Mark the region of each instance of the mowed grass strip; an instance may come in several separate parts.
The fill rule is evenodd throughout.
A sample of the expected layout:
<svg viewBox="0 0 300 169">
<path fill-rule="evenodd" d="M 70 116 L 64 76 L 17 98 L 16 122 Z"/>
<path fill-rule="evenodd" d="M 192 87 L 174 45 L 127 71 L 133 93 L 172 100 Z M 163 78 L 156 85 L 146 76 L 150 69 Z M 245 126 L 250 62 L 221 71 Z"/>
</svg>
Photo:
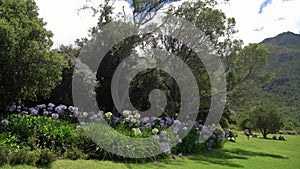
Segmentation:
<svg viewBox="0 0 300 169">
<path fill-rule="evenodd" d="M 153 163 L 139 164 L 135 164 L 117 163 L 109 161 L 79 160 L 74 161 L 70 160 L 59 160 L 54 162 L 51 166 L 41 167 L 42 168 L 65 169 L 99 169 L 97 168 L 106 169 L 142 169 L 155 168 L 178 169 L 200 168 L 217 169 L 237 168 L 254 169 L 300 169 L 300 136 L 283 136 L 288 140 L 284 141 L 256 138 L 250 138 L 250 140 L 240 132 L 235 143 L 230 142 L 226 143 L 223 149 L 219 150 L 212 150 L 208 152 L 200 154 L 184 156 L 183 158 L 176 158 L 176 160 L 171 159 L 169 160 L 159 161 L 158 165 L 154 165 Z M 11 166 L 7 165 L 0 167 L 2 169 L 33 169 L 38 167 L 33 167 L 24 165 L 11 167 Z"/>
</svg>

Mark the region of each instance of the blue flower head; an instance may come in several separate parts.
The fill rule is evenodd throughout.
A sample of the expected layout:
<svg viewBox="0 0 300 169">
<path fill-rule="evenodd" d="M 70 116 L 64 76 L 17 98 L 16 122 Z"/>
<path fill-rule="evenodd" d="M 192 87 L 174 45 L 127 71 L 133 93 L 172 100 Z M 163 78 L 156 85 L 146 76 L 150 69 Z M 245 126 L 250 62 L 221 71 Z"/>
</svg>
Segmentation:
<svg viewBox="0 0 300 169">
<path fill-rule="evenodd" d="M 35 108 L 29 108 L 29 110 L 30 114 L 35 116 L 36 115 L 38 114 L 38 110 Z"/>
<path fill-rule="evenodd" d="M 10 124 L 9 123 L 9 120 L 5 119 L 1 121 L 1 124 L 6 125 Z"/>
<path fill-rule="evenodd" d="M 161 150 L 161 151 L 167 154 L 170 154 L 171 152 L 171 150 L 169 144 L 167 142 L 163 142 L 160 144 Z"/>
<path fill-rule="evenodd" d="M 12 102 L 10 106 L 9 111 L 11 112 L 15 111 L 17 107 L 15 102 Z"/>
<path fill-rule="evenodd" d="M 57 119 L 59 118 L 59 114 L 55 113 L 54 112 L 51 116 L 52 118 Z"/>
<path fill-rule="evenodd" d="M 52 103 L 50 103 L 49 102 L 48 107 L 54 108 L 56 106 Z"/>
<path fill-rule="evenodd" d="M 19 114 L 23 115 L 27 115 L 29 113 L 27 111 L 23 111 Z"/>
</svg>

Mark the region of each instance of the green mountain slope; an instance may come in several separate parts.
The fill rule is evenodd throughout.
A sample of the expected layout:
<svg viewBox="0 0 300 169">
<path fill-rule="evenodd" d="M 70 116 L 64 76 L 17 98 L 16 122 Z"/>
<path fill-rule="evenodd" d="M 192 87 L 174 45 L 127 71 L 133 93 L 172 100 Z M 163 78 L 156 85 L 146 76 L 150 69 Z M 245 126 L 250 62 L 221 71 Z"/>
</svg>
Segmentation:
<svg viewBox="0 0 300 169">
<path fill-rule="evenodd" d="M 280 34 L 275 37 L 266 39 L 260 43 L 264 45 L 270 50 L 270 55 L 268 58 L 268 64 L 265 69 L 266 72 L 275 72 L 275 78 L 271 80 L 269 84 L 262 85 L 263 90 L 269 93 L 269 99 L 276 103 L 285 111 L 286 115 L 290 120 L 295 121 L 300 121 L 300 35 L 290 32 L 286 32 Z"/>
</svg>

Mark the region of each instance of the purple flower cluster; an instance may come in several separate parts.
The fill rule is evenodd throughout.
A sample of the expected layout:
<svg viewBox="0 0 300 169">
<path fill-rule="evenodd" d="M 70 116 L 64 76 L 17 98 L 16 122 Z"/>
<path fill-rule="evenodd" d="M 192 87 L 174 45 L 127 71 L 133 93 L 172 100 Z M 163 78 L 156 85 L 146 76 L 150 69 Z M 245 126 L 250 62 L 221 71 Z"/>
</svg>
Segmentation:
<svg viewBox="0 0 300 169">
<path fill-rule="evenodd" d="M 9 124 L 9 120 L 5 119 L 3 119 L 2 121 L 1 119 L 1 124 L 4 125 L 8 125 Z"/>
<path fill-rule="evenodd" d="M 40 115 L 47 116 L 51 117 L 55 119 L 59 119 L 60 118 L 66 120 L 72 118 L 76 118 L 80 116 L 82 114 L 77 107 L 71 106 L 68 107 L 68 106 L 61 104 L 57 106 L 56 106 L 52 103 L 47 104 L 49 105 L 44 104 L 40 104 L 33 107 L 28 108 L 23 106 L 17 105 L 16 103 L 12 103 L 9 108 L 9 111 L 13 113 L 15 113 L 13 112 L 19 113 L 22 115 L 30 115 L 35 116 Z"/>
</svg>

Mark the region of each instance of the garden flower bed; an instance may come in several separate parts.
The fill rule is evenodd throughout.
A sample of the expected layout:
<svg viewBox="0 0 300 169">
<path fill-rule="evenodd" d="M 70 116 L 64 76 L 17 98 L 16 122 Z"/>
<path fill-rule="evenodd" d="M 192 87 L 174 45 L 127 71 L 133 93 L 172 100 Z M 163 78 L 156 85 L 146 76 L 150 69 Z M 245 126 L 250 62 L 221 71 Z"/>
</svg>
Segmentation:
<svg viewBox="0 0 300 169">
<path fill-rule="evenodd" d="M 73 106 L 60 105 L 56 106 L 51 103 L 47 104 L 43 104 L 28 108 L 14 104 L 11 105 L 8 113 L 4 114 L 0 117 L 1 125 L 0 141 L 2 158 L 3 163 L 18 164 L 26 163 L 32 165 L 50 163 L 56 159 L 92 159 L 122 161 L 131 161 L 140 162 L 152 160 L 156 162 L 158 158 L 180 157 L 186 154 L 195 153 L 203 153 L 209 149 L 220 148 L 229 136 L 229 132 L 217 127 L 212 135 L 204 142 L 199 142 L 199 137 L 207 126 L 203 126 L 202 121 L 190 121 L 188 124 L 169 117 L 142 117 L 138 111 L 131 111 L 127 110 L 123 111 L 122 115 L 117 116 L 110 112 L 84 112 Z M 100 138 L 108 144 L 114 138 L 114 134 L 110 132 L 105 132 L 107 127 L 115 129 L 113 131 L 124 136 L 128 136 L 132 138 L 145 138 L 152 137 L 158 140 L 157 144 L 163 153 L 152 157 L 138 158 L 128 158 L 116 155 L 104 149 L 95 143 L 88 135 L 85 131 L 99 126 L 101 120 L 105 120 L 110 126 L 102 126 L 105 136 Z M 177 137 L 181 132 L 187 130 L 187 126 L 192 124 L 193 127 L 183 140 Z M 177 141 L 175 146 L 169 145 L 170 140 Z M 118 151 L 124 151 L 127 147 L 118 147 Z M 20 159 L 14 159 L 17 155 Z"/>
</svg>

